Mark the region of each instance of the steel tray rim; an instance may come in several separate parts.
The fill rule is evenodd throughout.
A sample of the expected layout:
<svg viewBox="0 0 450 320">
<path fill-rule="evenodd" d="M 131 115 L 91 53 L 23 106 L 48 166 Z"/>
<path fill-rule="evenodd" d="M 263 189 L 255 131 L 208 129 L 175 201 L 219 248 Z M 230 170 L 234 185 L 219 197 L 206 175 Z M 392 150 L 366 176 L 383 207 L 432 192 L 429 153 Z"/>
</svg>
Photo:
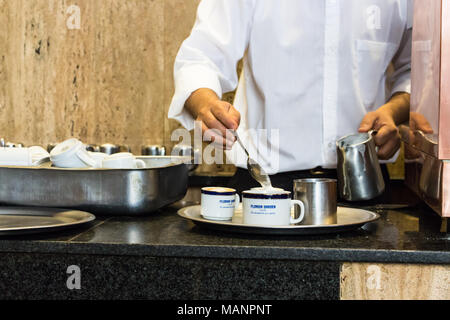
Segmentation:
<svg viewBox="0 0 450 320">
<path fill-rule="evenodd" d="M 95 168 L 91 167 L 79 168 L 69 168 L 55 167 L 51 166 L 51 161 L 45 162 L 37 166 L 22 166 L 4 165 L 0 165 L 0 168 L 15 169 L 45 170 L 61 171 L 88 172 L 109 171 L 113 172 L 124 171 L 140 171 L 157 170 L 182 165 L 190 164 L 192 158 L 184 156 L 138 156 L 135 158 L 144 160 L 146 159 L 150 160 L 163 159 L 169 159 L 174 161 L 167 165 L 144 168 L 128 169 L 124 168 Z"/>
<path fill-rule="evenodd" d="M 356 221 L 352 223 L 327 225 L 302 225 L 280 226 L 252 225 L 230 221 L 217 221 L 205 219 L 198 213 L 202 205 L 195 205 L 183 208 L 177 211 L 179 216 L 196 224 L 212 229 L 236 233 L 259 234 L 293 235 L 307 235 L 331 233 L 336 233 L 353 230 L 363 226 L 363 225 L 374 222 L 380 218 L 379 214 L 365 209 L 344 207 L 338 207 L 338 210 L 350 211 L 354 210 L 366 213 L 371 217 L 364 220 Z M 197 211 L 194 216 L 189 214 L 189 211 Z"/>
<path fill-rule="evenodd" d="M 6 207 L 0 207 L 0 218 L 10 215 L 55 217 L 75 213 L 82 216 L 80 220 L 76 220 L 71 222 L 32 226 L 14 227 L 0 227 L 0 235 L 8 235 L 26 233 L 38 233 L 48 231 L 55 231 L 82 225 L 89 223 L 95 220 L 96 216 L 89 212 L 79 210 L 75 210 L 59 208 L 42 207 L 4 206 Z M 37 213 L 48 213 L 41 215 Z"/>
</svg>

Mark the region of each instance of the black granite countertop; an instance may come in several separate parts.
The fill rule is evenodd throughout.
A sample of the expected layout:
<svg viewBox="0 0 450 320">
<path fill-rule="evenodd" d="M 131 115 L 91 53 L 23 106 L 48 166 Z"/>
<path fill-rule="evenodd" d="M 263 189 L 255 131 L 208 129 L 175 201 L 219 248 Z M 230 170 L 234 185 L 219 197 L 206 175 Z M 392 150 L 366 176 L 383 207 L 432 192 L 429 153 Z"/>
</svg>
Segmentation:
<svg viewBox="0 0 450 320">
<path fill-rule="evenodd" d="M 0 238 L 0 252 L 20 253 L 81 254 L 127 256 L 246 259 L 296 260 L 307 261 L 364 262 L 450 264 L 450 234 L 448 233 L 447 222 L 421 203 L 417 206 L 396 210 L 376 210 L 382 218 L 357 230 L 339 234 L 310 236 L 275 236 L 236 234 L 204 229 L 178 216 L 176 206 L 169 207 L 144 217 L 97 217 L 96 221 L 83 227 L 54 233 L 15 236 L 4 236 Z"/>
</svg>

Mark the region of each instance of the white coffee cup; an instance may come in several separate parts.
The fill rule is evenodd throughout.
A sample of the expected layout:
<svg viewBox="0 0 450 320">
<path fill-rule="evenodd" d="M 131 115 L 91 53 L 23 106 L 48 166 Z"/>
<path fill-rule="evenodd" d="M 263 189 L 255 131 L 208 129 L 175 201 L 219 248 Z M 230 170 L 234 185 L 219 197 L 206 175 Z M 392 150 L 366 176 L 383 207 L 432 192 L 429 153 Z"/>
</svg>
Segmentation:
<svg viewBox="0 0 450 320">
<path fill-rule="evenodd" d="M 235 189 L 220 187 L 206 187 L 201 189 L 201 213 L 204 218 L 210 220 L 224 221 L 231 220 L 234 214 L 235 209 L 238 207 L 240 202 L 239 195 L 237 194 Z"/>
<path fill-rule="evenodd" d="M 102 164 L 104 159 L 109 156 L 108 155 L 108 154 L 100 152 L 94 152 L 88 151 L 89 156 L 93 159 L 94 159 L 96 163 L 95 167 L 97 168 L 101 168 L 103 164 Z"/>
<path fill-rule="evenodd" d="M 32 154 L 28 148 L 0 148 L 0 165 L 5 166 L 30 166 L 32 163 Z"/>
<path fill-rule="evenodd" d="M 121 153 L 116 153 L 108 156 L 103 159 L 102 164 L 102 168 L 115 169 L 136 169 L 145 168 L 146 166 L 144 160 L 136 159 L 132 153 L 123 152 Z"/>
<path fill-rule="evenodd" d="M 64 168 L 77 168 L 96 167 L 96 161 L 90 156 L 83 143 L 77 139 L 71 138 L 57 145 L 51 150 L 50 155 L 50 159 L 54 166 Z"/>
<path fill-rule="evenodd" d="M 32 162 L 32 166 L 37 166 L 48 161 L 49 160 L 50 154 L 43 148 L 39 146 L 32 146 L 27 148 L 29 152 L 31 155 Z"/>
<path fill-rule="evenodd" d="M 299 200 L 291 200 L 291 192 L 280 189 L 270 189 L 257 188 L 243 192 L 243 224 L 273 226 L 286 226 L 298 224 L 303 220 L 305 211 L 303 202 Z M 296 205 L 300 208 L 300 212 L 298 219 L 293 218 L 291 209 Z"/>
</svg>

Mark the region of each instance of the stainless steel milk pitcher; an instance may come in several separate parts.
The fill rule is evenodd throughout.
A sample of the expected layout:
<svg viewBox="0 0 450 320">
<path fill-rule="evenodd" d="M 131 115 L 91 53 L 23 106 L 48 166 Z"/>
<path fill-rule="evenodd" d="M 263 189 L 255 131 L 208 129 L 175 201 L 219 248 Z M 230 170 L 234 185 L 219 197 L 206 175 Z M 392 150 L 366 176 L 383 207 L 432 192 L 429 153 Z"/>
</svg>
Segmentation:
<svg viewBox="0 0 450 320">
<path fill-rule="evenodd" d="M 338 180 L 338 186 L 340 197 L 345 200 L 350 201 L 358 201 L 369 200 L 375 198 L 383 193 L 385 189 L 385 185 L 379 162 L 373 137 L 377 133 L 374 131 L 350 135 L 342 138 L 337 141 L 337 154 L 338 162 L 337 166 Z"/>
</svg>

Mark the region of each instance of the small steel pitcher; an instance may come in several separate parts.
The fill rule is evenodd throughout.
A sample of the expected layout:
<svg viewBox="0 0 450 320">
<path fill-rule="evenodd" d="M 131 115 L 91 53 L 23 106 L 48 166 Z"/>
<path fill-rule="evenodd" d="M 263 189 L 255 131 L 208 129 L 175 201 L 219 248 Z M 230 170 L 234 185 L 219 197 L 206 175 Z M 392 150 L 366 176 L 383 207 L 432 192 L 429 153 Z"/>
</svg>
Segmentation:
<svg viewBox="0 0 450 320">
<path fill-rule="evenodd" d="M 347 136 L 342 138 L 337 141 L 337 152 L 338 162 L 337 166 L 338 180 L 338 186 L 340 197 L 345 200 L 350 201 L 357 201 L 370 200 L 379 196 L 385 191 L 385 185 L 379 162 L 373 137 L 376 133 L 374 130 L 367 133 L 361 133 Z"/>
</svg>

